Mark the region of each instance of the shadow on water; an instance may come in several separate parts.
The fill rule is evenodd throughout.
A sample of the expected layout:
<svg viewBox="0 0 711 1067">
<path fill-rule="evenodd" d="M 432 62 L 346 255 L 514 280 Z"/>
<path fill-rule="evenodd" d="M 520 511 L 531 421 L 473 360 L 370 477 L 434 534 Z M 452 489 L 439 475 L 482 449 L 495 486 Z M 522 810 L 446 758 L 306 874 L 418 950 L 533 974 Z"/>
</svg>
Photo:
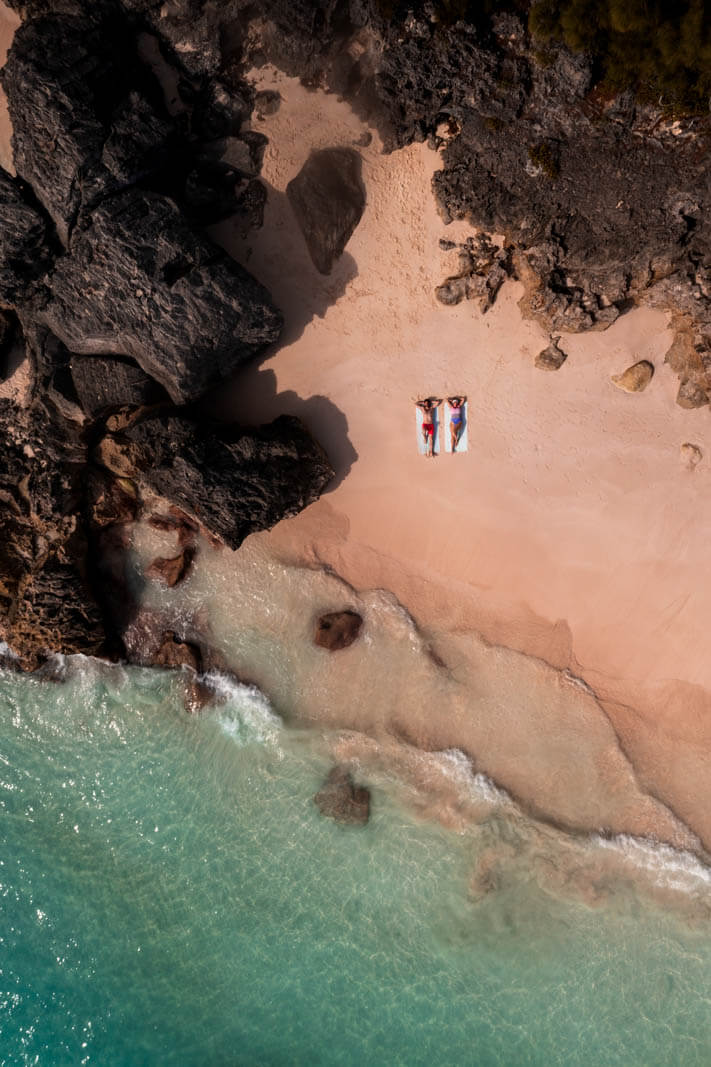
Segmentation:
<svg viewBox="0 0 711 1067">
<path fill-rule="evenodd" d="M 343 253 L 328 276 L 320 274 L 314 265 L 286 195 L 265 182 L 268 192 L 263 226 L 244 237 L 230 220 L 210 229 L 210 236 L 270 291 L 274 303 L 284 315 L 284 327 L 279 340 L 204 399 L 201 409 L 220 419 L 255 424 L 272 420 L 283 413 L 298 416 L 327 452 L 336 473 L 326 492 L 334 490 L 348 473 L 358 456 L 348 437 L 348 422 L 343 412 L 325 395 L 302 397 L 292 390 L 278 392 L 276 372 L 261 366 L 278 352 L 297 341 L 314 318 L 322 319 L 344 294 L 358 272 L 356 261 L 347 251 Z"/>
</svg>

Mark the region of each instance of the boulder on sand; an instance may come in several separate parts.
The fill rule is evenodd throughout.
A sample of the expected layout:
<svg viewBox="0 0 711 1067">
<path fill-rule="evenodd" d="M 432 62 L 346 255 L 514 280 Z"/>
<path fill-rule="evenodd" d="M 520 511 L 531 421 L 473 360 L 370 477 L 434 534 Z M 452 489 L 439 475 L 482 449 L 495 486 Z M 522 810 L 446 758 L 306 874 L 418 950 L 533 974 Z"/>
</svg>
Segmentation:
<svg viewBox="0 0 711 1067">
<path fill-rule="evenodd" d="M 649 384 L 654 374 L 654 367 L 652 363 L 647 360 L 641 360 L 628 368 L 620 374 L 611 376 L 611 381 L 620 389 L 627 392 L 634 393 L 643 391 Z"/>
<path fill-rule="evenodd" d="M 365 194 L 361 179 L 361 156 L 352 148 L 328 148 L 312 152 L 297 176 L 288 183 L 286 192 L 293 211 L 306 242 L 312 261 L 320 273 L 329 275 L 335 261 L 340 257 L 347 243 L 361 218 L 365 205 Z"/>
<path fill-rule="evenodd" d="M 322 814 L 344 824 L 351 825 L 364 825 L 368 822 L 370 813 L 370 791 L 365 787 L 356 785 L 348 769 L 341 765 L 335 765 L 329 773 L 321 789 L 314 797 L 314 801 Z"/>
</svg>

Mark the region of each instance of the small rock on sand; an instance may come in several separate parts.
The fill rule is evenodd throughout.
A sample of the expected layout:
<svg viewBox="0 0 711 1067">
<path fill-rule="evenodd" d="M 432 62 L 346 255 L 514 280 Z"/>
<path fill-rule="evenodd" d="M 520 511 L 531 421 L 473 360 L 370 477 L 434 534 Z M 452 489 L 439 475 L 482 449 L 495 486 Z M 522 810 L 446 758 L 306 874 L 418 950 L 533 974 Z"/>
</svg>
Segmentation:
<svg viewBox="0 0 711 1067">
<path fill-rule="evenodd" d="M 314 801 L 322 814 L 346 825 L 364 825 L 368 822 L 370 813 L 370 791 L 365 787 L 356 785 L 348 769 L 341 765 L 335 765 L 329 773 L 321 789 L 314 797 Z"/>
<path fill-rule="evenodd" d="M 539 353 L 535 358 L 534 364 L 537 368 L 549 371 L 555 371 L 561 368 L 567 358 L 567 354 L 558 346 L 557 341 L 552 339 L 550 345 Z"/>
<path fill-rule="evenodd" d="M 356 639 L 362 626 L 362 617 L 354 611 L 347 610 L 343 611 L 324 614 L 316 620 L 314 638 L 314 643 L 318 646 L 333 651 L 339 650 L 349 647 Z"/>
<path fill-rule="evenodd" d="M 652 363 L 646 360 L 642 360 L 627 368 L 622 374 L 611 376 L 611 381 L 620 389 L 632 393 L 643 391 L 649 384 L 654 374 L 654 367 Z"/>
<path fill-rule="evenodd" d="M 703 457 L 702 451 L 697 445 L 687 442 L 680 445 L 680 459 L 686 470 L 692 471 L 697 467 Z"/>
</svg>

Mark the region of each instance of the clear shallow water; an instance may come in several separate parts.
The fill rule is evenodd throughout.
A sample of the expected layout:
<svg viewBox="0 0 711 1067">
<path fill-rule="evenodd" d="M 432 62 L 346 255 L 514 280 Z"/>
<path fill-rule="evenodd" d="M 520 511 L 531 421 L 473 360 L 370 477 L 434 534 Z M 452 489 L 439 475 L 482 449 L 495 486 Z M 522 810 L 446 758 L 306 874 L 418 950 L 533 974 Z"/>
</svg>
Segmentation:
<svg viewBox="0 0 711 1067">
<path fill-rule="evenodd" d="M 666 912 L 635 887 L 630 867 L 589 871 L 551 835 L 535 837 L 506 806 L 460 835 L 412 817 L 381 776 L 367 828 L 345 829 L 319 816 L 311 800 L 328 766 L 317 738 L 284 729 L 258 693 L 236 687 L 223 707 L 191 719 L 181 709 L 179 680 L 159 672 L 99 668 L 81 661 L 62 685 L 0 674 L 0 1063 L 191 1064 L 707 1064 L 711 1055 L 711 928 L 707 920 Z M 602 905 L 589 908 L 582 895 L 551 888 L 585 883 L 587 877 L 606 888 Z M 707 892 L 701 870 L 685 885 L 691 897 Z M 603 858 L 616 850 L 589 840 L 581 851 Z M 557 875 L 546 884 L 540 873 L 548 867 Z"/>
</svg>

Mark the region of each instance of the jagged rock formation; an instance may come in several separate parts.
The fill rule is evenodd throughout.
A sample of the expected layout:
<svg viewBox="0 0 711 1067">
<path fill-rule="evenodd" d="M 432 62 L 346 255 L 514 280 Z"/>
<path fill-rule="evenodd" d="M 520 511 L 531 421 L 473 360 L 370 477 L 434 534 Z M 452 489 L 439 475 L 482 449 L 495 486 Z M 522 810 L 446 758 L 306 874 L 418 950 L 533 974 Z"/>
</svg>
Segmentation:
<svg viewBox="0 0 711 1067">
<path fill-rule="evenodd" d="M 172 200 L 137 190 L 110 199 L 92 212 L 89 226 L 73 240 L 70 253 L 60 258 L 48 279 L 49 297 L 37 315 L 73 353 L 116 353 L 132 357 L 152 378 L 161 384 L 175 403 L 184 403 L 198 397 L 278 337 L 283 319 L 272 305 L 267 291 L 224 253 L 186 225 Z"/>
<path fill-rule="evenodd" d="M 198 532 L 236 547 L 249 532 L 267 527 L 316 499 L 333 473 L 325 454 L 297 420 L 286 417 L 260 429 L 208 425 L 173 403 L 191 403 L 278 336 L 282 320 L 263 287 L 188 221 L 236 211 L 241 225 L 259 221 L 265 192 L 256 180 L 265 138 L 240 129 L 251 110 L 254 94 L 235 73 L 230 86 L 182 77 L 183 112 L 177 119 L 167 113 L 159 88 L 138 47 L 139 27 L 114 0 L 39 2 L 20 5 L 29 17 L 16 36 L 3 77 L 13 124 L 17 179 L 0 172 L 0 308 L 0 356 L 24 346 L 31 380 L 28 404 L 0 401 L 3 446 L 0 464 L 0 636 L 17 654 L 16 665 L 34 669 L 53 651 L 129 656 L 137 661 L 206 668 L 211 652 L 198 641 L 199 625 L 175 635 L 160 618 L 150 627 L 125 568 L 133 522 L 144 516 L 173 525 L 182 550 L 174 559 L 155 561 L 164 579 L 172 584 L 188 574 Z M 227 138 L 246 169 L 218 163 L 221 146 L 207 148 L 205 138 Z M 151 489 L 168 502 L 168 515 L 155 516 Z M 189 687 L 191 705 L 200 703 L 200 685 L 194 678 Z"/>
<path fill-rule="evenodd" d="M 346 825 L 366 825 L 370 816 L 370 791 L 365 787 L 356 785 L 347 767 L 336 764 L 329 773 L 321 789 L 314 797 L 314 801 L 322 814 Z"/>
<path fill-rule="evenodd" d="M 14 307 L 28 296 L 32 286 L 46 271 L 52 260 L 51 238 L 46 220 L 35 206 L 34 198 L 30 190 L 24 183 L 15 180 L 0 167 L 0 305 L 7 307 Z"/>
<path fill-rule="evenodd" d="M 457 6 L 432 2 L 403 6 L 376 0 L 350 0 L 342 4 L 318 4 L 310 0 L 227 0 L 219 5 L 196 5 L 189 0 L 122 0 L 127 8 L 143 17 L 170 45 L 190 71 L 224 77 L 240 63 L 269 59 L 311 85 L 325 85 L 342 94 L 379 129 L 390 149 L 424 139 L 442 151 L 442 169 L 435 175 L 434 190 L 444 219 L 465 218 L 489 233 L 504 233 L 511 244 L 516 271 L 526 286 L 524 311 L 541 318 L 551 332 L 605 328 L 636 301 L 674 310 L 678 342 L 669 362 L 682 379 L 697 387 L 696 401 L 711 394 L 711 246 L 707 221 L 711 196 L 707 179 L 709 119 L 673 121 L 658 110 L 636 103 L 628 92 L 611 99 L 595 92 L 592 60 L 549 44 L 543 53 L 516 13 L 490 15 L 470 4 L 467 19 L 457 19 Z"/>
<path fill-rule="evenodd" d="M 478 299 L 480 311 L 485 314 L 494 303 L 501 287 L 507 278 L 514 276 L 511 246 L 499 249 L 485 233 L 469 237 L 460 245 L 445 239 L 440 240 L 440 246 L 444 251 L 458 250 L 459 266 L 458 273 L 447 278 L 435 291 L 436 298 L 445 305 L 456 305 L 464 299 Z"/>
<path fill-rule="evenodd" d="M 79 405 L 84 413 L 91 419 L 124 407 L 137 407 L 148 406 L 166 401 L 166 393 L 154 380 L 135 364 L 128 360 L 91 355 L 86 357 L 74 356 L 69 359 L 70 372 Z"/>
<path fill-rule="evenodd" d="M 330 273 L 334 263 L 341 255 L 361 217 L 365 206 L 365 194 L 361 179 L 361 157 L 355 150 L 348 148 L 329 148 L 312 152 L 297 176 L 287 184 L 287 196 L 306 243 L 313 262 L 319 272 L 326 275 Z"/>
<path fill-rule="evenodd" d="M 19 655 L 22 666 L 34 668 L 53 650 L 98 654 L 104 650 L 102 613 L 87 575 L 86 532 L 80 517 L 84 451 L 78 427 L 41 402 L 28 412 L 9 401 L 0 401 L 0 431 L 3 443 L 0 458 L 0 636 Z"/>
<path fill-rule="evenodd" d="M 120 478 L 132 478 L 179 505 L 228 546 L 236 550 L 249 532 L 270 527 L 282 518 L 293 515 L 317 499 L 334 473 L 324 452 L 295 417 L 281 416 L 269 425 L 253 429 L 198 423 L 168 409 L 137 421 L 119 433 L 108 435 L 96 450 L 101 462 Z"/>
</svg>

